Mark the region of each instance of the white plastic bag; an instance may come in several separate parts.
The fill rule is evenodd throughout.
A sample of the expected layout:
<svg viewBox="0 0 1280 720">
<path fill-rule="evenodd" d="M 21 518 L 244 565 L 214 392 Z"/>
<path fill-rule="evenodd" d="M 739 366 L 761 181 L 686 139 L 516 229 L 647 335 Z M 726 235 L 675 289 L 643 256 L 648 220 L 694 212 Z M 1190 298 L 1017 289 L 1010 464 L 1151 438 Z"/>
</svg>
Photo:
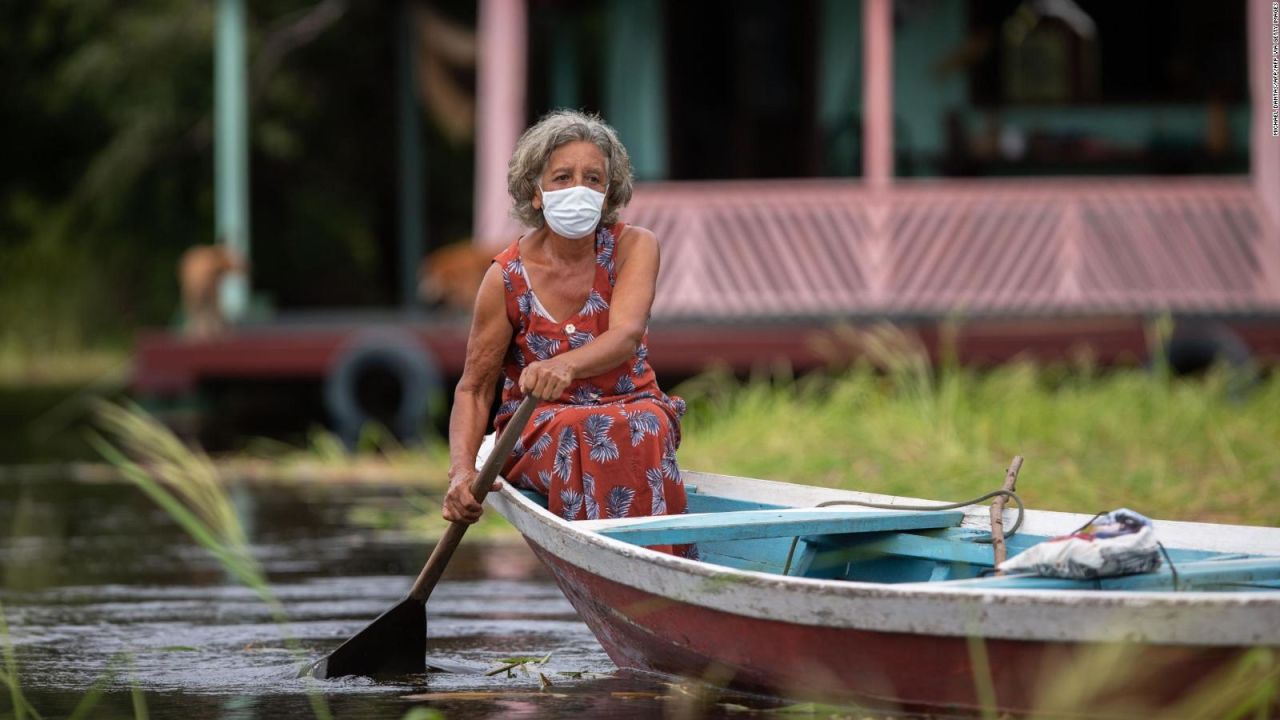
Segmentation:
<svg viewBox="0 0 1280 720">
<path fill-rule="evenodd" d="M 1150 572 L 1160 568 L 1161 557 L 1151 521 L 1137 512 L 1122 508 L 1100 517 L 1071 535 L 1051 539 L 1034 546 L 1000 564 L 998 569 L 1011 574 L 1020 573 L 1051 577 L 1085 579 Z"/>
</svg>

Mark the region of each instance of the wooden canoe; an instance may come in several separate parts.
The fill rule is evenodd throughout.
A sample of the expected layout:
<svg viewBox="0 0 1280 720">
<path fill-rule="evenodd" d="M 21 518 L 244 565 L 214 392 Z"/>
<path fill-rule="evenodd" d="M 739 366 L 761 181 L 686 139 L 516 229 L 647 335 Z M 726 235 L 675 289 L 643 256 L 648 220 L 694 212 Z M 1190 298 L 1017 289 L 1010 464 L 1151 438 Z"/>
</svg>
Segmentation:
<svg viewBox="0 0 1280 720">
<path fill-rule="evenodd" d="M 686 515 L 568 522 L 546 511 L 544 497 L 506 485 L 488 501 L 519 530 L 618 667 L 681 676 L 793 698 L 843 699 L 897 709 L 974 709 L 993 705 L 1011 711 L 1058 710 L 1133 713 L 1145 708 L 1204 708 L 1190 703 L 1233 702 L 1259 683 L 1275 682 L 1280 655 L 1280 529 L 1157 520 L 1156 531 L 1175 569 L 1092 581 L 979 576 L 992 562 L 987 505 L 940 512 L 888 511 L 849 506 L 815 508 L 835 499 L 920 505 L 921 500 L 685 471 L 690 507 Z M 1011 554 L 1082 526 L 1091 515 L 1028 510 L 1020 531 L 1007 542 Z M 645 545 L 697 542 L 700 562 L 651 551 Z M 1016 510 L 1007 510 L 1005 524 L 1011 526 Z"/>
</svg>

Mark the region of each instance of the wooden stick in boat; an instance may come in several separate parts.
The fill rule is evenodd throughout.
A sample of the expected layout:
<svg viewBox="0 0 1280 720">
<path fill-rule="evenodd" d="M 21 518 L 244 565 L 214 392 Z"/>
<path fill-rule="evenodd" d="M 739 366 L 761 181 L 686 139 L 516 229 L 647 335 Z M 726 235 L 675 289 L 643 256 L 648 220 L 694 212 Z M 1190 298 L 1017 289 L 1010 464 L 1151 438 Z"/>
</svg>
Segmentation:
<svg viewBox="0 0 1280 720">
<path fill-rule="evenodd" d="M 990 512 L 991 535 L 994 554 L 994 566 L 999 566 L 1007 557 L 1003 523 L 1003 513 L 1008 496 L 1001 495 L 996 498 L 991 507 Z M 1023 457 L 1018 455 L 1013 457 L 1010 465 L 1006 472 L 1003 489 L 1011 492 L 1015 490 L 1017 476 L 1023 462 Z"/>
</svg>

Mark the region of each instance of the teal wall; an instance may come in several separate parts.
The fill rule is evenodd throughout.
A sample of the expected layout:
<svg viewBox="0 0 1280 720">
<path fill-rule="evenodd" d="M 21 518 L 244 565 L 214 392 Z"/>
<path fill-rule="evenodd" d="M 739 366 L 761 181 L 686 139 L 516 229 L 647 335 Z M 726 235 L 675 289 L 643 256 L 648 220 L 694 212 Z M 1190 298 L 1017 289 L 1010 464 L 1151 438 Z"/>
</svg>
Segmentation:
<svg viewBox="0 0 1280 720">
<path fill-rule="evenodd" d="M 902 149 L 909 149 L 915 156 L 914 168 L 917 173 L 931 173 L 935 170 L 926 159 L 935 158 L 945 150 L 944 123 L 946 111 L 968 105 L 967 76 L 963 70 L 940 76 L 939 61 L 964 41 L 966 4 L 963 0 L 938 0 L 927 7 L 932 12 L 915 14 L 896 30 L 894 40 L 895 144 Z"/>
<path fill-rule="evenodd" d="M 894 44 L 895 143 L 901 147 L 910 147 L 916 155 L 936 156 L 944 149 L 943 119 L 948 109 L 964 106 L 967 102 L 966 78 L 961 71 L 940 78 L 934 67 L 944 53 L 964 41 L 965 0 L 942 0 L 931 6 L 932 12 L 914 16 L 895 33 Z M 862 7 L 858 0 L 821 0 L 819 26 L 818 119 L 822 128 L 834 141 L 828 152 L 836 156 L 829 166 L 860 175 L 861 168 L 853 166 L 851 158 L 860 142 L 855 133 L 851 144 L 849 132 L 831 132 L 862 116 Z"/>
<path fill-rule="evenodd" d="M 609 0 L 609 38 L 605 49 L 606 65 L 604 96 L 604 112 L 617 131 L 630 156 L 635 177 L 639 180 L 658 180 L 667 178 L 667 116 L 661 0 Z"/>
<path fill-rule="evenodd" d="M 826 166 L 829 173 L 842 175 L 857 175 L 862 172 L 856 161 L 860 138 L 855 119 L 861 115 L 862 67 L 861 4 L 854 0 L 822 0 L 819 19 L 819 56 L 817 76 L 817 115 L 821 136 L 826 138 L 828 159 Z"/>
</svg>

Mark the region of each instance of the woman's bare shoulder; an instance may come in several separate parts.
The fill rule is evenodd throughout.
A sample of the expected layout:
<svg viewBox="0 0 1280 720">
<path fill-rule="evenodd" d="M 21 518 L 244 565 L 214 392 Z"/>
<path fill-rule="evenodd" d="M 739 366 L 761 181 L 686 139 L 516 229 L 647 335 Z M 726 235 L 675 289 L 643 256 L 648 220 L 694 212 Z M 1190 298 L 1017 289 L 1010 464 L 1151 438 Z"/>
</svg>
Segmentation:
<svg viewBox="0 0 1280 720">
<path fill-rule="evenodd" d="M 642 226 L 634 225 L 626 225 L 619 239 L 620 242 L 629 239 L 643 238 L 640 242 L 649 241 L 656 241 L 656 235 L 650 230 Z"/>
<path fill-rule="evenodd" d="M 504 283 L 502 277 L 503 269 L 497 261 L 492 261 L 487 269 L 481 281 L 475 308 L 477 314 L 494 311 L 500 311 L 505 315 Z"/>
<path fill-rule="evenodd" d="M 617 252 L 620 258 L 636 250 L 651 252 L 656 251 L 658 243 L 655 234 L 650 230 L 641 226 L 627 225 L 618 239 Z"/>
</svg>

